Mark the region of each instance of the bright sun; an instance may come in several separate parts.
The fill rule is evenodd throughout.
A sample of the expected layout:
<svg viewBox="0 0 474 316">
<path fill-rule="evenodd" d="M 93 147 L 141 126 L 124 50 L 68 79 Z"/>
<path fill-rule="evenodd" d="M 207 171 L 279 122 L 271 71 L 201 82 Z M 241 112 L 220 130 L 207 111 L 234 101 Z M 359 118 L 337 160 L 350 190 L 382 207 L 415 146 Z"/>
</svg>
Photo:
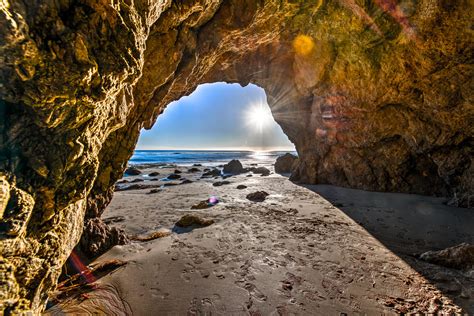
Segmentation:
<svg viewBox="0 0 474 316">
<path fill-rule="evenodd" d="M 265 126 L 267 126 L 272 120 L 272 115 L 268 107 L 264 107 L 264 105 L 260 103 L 252 106 L 247 113 L 247 122 L 253 126 L 261 132 Z"/>
</svg>

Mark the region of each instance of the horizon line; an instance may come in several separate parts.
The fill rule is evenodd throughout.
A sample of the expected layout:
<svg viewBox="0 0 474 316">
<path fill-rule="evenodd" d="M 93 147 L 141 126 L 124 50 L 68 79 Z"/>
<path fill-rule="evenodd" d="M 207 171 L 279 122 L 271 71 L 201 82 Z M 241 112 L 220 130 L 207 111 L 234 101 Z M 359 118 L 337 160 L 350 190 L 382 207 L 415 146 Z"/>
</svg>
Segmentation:
<svg viewBox="0 0 474 316">
<path fill-rule="evenodd" d="M 156 151 L 160 150 L 165 151 L 236 151 L 257 152 L 261 152 L 282 151 L 296 151 L 296 148 L 286 147 L 276 147 L 267 149 L 263 149 L 243 147 L 237 147 L 235 148 L 135 148 L 134 151 Z"/>
</svg>

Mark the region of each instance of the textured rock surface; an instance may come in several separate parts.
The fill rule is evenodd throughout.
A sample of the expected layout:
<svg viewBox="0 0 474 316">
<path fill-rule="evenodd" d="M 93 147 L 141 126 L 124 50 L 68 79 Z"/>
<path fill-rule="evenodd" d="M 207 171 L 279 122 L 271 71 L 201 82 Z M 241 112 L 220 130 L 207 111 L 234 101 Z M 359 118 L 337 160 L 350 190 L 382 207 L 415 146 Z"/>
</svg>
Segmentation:
<svg viewBox="0 0 474 316">
<path fill-rule="evenodd" d="M 420 255 L 420 259 L 436 264 L 456 269 L 462 269 L 469 270 L 474 268 L 474 245 L 463 243 L 463 244 L 437 251 L 429 251 L 424 253 Z"/>
<path fill-rule="evenodd" d="M 251 0 L 115 1 L 97 0 L 24 2 L 9 0 L 0 4 L 0 170 L 4 171 L 1 182 L 0 210 L 7 203 L 2 219 L 2 239 L 0 243 L 0 302 L 2 310 L 43 310 L 48 291 L 54 287 L 62 265 L 81 235 L 84 221 L 99 217 L 112 196 L 115 182 L 122 175 L 142 127 L 149 129 L 167 104 L 193 91 L 198 84 L 217 81 L 238 82 L 244 85 L 253 82 L 265 89 L 274 117 L 297 148 L 300 160 L 292 179 L 308 183 L 328 183 L 364 189 L 456 196 L 457 203 L 466 205 L 474 189 L 473 142 L 473 66 L 472 1 L 420 0 L 377 0 L 291 1 Z"/>
<path fill-rule="evenodd" d="M 298 157 L 289 153 L 286 153 L 286 154 L 279 157 L 276 160 L 274 168 L 275 168 L 275 172 L 280 173 L 291 173 L 295 167 L 298 160 Z"/>
</svg>

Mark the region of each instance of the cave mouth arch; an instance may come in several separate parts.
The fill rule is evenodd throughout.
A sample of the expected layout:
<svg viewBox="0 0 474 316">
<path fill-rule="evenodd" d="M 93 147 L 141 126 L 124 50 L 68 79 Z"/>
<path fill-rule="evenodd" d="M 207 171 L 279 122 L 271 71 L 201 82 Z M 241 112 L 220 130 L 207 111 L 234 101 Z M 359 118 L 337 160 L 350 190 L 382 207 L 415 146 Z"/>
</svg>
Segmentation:
<svg viewBox="0 0 474 316">
<path fill-rule="evenodd" d="M 2 220 L 11 230 L 0 246 L 7 250 L 0 266 L 6 284 L 12 284 L 3 297 L 9 310 L 42 312 L 49 290 L 55 287 L 59 269 L 80 237 L 84 226 L 86 232 L 105 232 L 99 218 L 112 196 L 115 182 L 120 178 L 132 153 L 142 127 L 151 126 L 164 106 L 193 91 L 199 83 L 220 81 L 246 83 L 254 82 L 265 89 L 276 120 L 298 149 L 301 159 L 295 176 L 303 183 L 327 183 L 361 189 L 456 196 L 460 206 L 473 194 L 472 85 L 472 43 L 472 1 L 460 1 L 454 6 L 442 1 L 431 1 L 429 5 L 393 6 L 381 1 L 303 1 L 198 1 L 184 5 L 170 1 L 120 1 L 112 6 L 106 1 L 56 2 L 24 4 L 14 0 L 1 9 L 2 40 L 0 47 L 6 58 L 0 65 L 1 78 L 6 80 L 0 86 L 0 158 L 2 191 L 9 193 L 1 198 L 1 212 L 8 205 Z M 97 239 L 107 246 L 115 239 Z M 295 119 L 284 121 L 287 114 Z"/>
<path fill-rule="evenodd" d="M 234 83 L 217 82 L 199 85 L 191 94 L 167 105 L 164 111 L 150 129 L 143 129 L 137 143 L 136 150 L 197 150 L 232 151 L 295 151 L 294 145 L 288 138 L 275 120 L 267 102 L 265 90 L 251 83 L 244 87 Z"/>
</svg>

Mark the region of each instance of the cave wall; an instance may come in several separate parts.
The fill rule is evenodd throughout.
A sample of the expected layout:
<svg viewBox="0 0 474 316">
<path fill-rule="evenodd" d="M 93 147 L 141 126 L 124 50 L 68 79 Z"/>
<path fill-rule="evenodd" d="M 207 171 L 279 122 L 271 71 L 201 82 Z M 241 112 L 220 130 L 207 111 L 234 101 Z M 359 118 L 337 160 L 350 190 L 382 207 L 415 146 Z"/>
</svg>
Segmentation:
<svg viewBox="0 0 474 316">
<path fill-rule="evenodd" d="M 468 0 L 344 0 L 332 1 L 220 0 L 144 1 L 43 0 L 39 1 L 4 1 L 0 6 L 0 228 L 0 307 L 7 311 L 42 311 L 49 290 L 53 289 L 64 262 L 86 228 L 80 245 L 92 255 L 109 247 L 112 233 L 117 242 L 125 242 L 119 231 L 111 233 L 99 218 L 112 196 L 114 183 L 120 177 L 132 153 L 142 127 L 150 128 L 167 104 L 191 93 L 199 84 L 218 81 L 236 82 L 245 85 L 252 82 L 265 89 L 273 115 L 296 147 L 301 159 L 292 179 L 305 183 L 327 183 L 364 189 L 455 196 L 457 203 L 467 203 L 474 190 L 472 157 L 474 116 L 473 101 L 473 2 Z M 103 235 L 90 237 L 99 230 Z"/>
</svg>

